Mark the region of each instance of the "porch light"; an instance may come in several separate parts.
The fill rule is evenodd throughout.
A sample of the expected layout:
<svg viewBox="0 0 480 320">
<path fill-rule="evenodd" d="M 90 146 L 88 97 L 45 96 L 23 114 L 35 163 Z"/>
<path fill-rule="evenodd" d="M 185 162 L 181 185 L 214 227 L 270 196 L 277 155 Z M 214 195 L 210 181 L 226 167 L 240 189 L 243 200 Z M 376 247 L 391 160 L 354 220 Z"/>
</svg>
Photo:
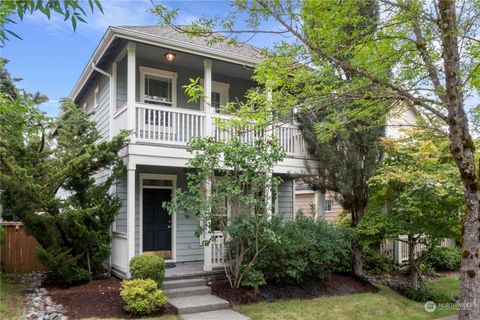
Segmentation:
<svg viewBox="0 0 480 320">
<path fill-rule="evenodd" d="M 167 61 L 172 62 L 175 60 L 175 54 L 171 53 L 166 53 L 164 56 Z"/>
</svg>

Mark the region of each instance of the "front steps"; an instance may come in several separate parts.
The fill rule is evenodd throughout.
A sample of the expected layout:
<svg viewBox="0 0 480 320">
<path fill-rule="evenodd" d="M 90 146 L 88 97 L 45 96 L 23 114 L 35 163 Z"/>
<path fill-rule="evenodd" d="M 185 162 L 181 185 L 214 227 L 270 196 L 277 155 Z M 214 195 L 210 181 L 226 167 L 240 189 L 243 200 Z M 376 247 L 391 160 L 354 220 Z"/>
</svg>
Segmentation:
<svg viewBox="0 0 480 320">
<path fill-rule="evenodd" d="M 227 301 L 211 294 L 211 288 L 206 285 L 206 278 L 189 278 L 185 279 L 164 280 L 163 288 L 172 306 L 177 309 L 178 313 L 182 318 L 191 320 L 210 319 L 237 320 L 247 320 L 249 318 L 230 310 L 230 303 Z"/>
</svg>

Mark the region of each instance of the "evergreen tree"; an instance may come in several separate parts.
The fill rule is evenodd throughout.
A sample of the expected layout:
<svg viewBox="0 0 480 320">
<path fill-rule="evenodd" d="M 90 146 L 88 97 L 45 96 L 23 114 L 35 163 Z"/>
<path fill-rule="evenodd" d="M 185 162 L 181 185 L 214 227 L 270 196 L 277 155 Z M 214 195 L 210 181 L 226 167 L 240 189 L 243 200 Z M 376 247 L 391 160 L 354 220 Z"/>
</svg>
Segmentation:
<svg viewBox="0 0 480 320">
<path fill-rule="evenodd" d="M 109 193 L 109 189 L 116 178 L 122 173 L 123 165 L 117 153 L 124 145 L 127 134 L 123 132 L 109 141 L 100 141 L 101 137 L 94 122 L 90 121 L 88 115 L 70 101 L 63 101 L 61 114 L 58 119 L 47 119 L 38 109 L 31 95 L 18 95 L 15 100 L 5 92 L 0 92 L 0 107 L 2 123 L 0 131 L 0 155 L 2 159 L 0 166 L 0 181 L 2 181 L 2 203 L 25 224 L 26 230 L 38 240 L 42 247 L 38 253 L 39 259 L 52 273 L 57 279 L 67 284 L 90 279 L 101 275 L 104 271 L 103 264 L 109 256 L 110 233 L 109 229 L 120 206 L 120 201 Z M 96 181 L 94 177 L 102 173 L 106 174 L 105 181 Z"/>
</svg>

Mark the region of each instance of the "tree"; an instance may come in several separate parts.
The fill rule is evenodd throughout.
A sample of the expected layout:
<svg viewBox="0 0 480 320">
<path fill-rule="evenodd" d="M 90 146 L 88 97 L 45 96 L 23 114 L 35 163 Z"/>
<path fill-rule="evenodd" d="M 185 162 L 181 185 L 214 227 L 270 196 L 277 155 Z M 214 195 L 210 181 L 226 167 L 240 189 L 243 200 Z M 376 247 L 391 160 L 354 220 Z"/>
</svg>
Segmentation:
<svg viewBox="0 0 480 320">
<path fill-rule="evenodd" d="M 41 246 L 38 253 L 39 260 L 50 270 L 57 279 L 67 284 L 88 280 L 103 274 L 103 264 L 110 254 L 110 234 L 109 229 L 120 207 L 120 201 L 108 192 L 114 180 L 123 172 L 123 164 L 117 153 L 124 145 L 127 134 L 122 133 L 110 141 L 99 142 L 100 136 L 93 121 L 89 121 L 89 116 L 71 102 L 65 100 L 62 105 L 62 113 L 58 119 L 46 119 L 30 101 L 19 98 L 14 101 L 7 97 L 1 92 L 0 97 L 3 124 L 1 132 L 0 145 L 1 167 L 0 178 L 4 191 L 2 195 L 2 203 L 25 224 L 26 230 L 36 238 Z M 95 181 L 94 175 L 103 171 L 109 173 L 104 181 Z"/>
<path fill-rule="evenodd" d="M 409 266 L 411 277 L 411 286 L 414 290 L 419 288 L 418 279 L 420 275 L 420 265 L 443 238 L 453 237 L 458 238 L 460 231 L 460 224 L 463 211 L 463 197 L 462 184 L 448 150 L 448 145 L 445 137 L 436 137 L 430 133 L 420 130 L 404 131 L 405 137 L 384 139 L 385 151 L 385 158 L 376 175 L 369 180 L 372 193 L 372 198 L 366 218 L 360 225 L 360 234 L 365 229 L 366 239 L 372 238 L 372 229 L 383 238 L 398 240 L 401 235 L 407 235 L 407 239 L 400 239 L 408 244 L 409 250 Z M 418 255 L 414 255 L 416 246 L 423 246 L 424 250 Z M 379 238 L 374 232 L 373 237 Z"/>
<path fill-rule="evenodd" d="M 4 46 L 10 35 L 16 38 L 22 38 L 12 31 L 7 29 L 7 25 L 16 23 L 15 18 L 18 17 L 21 21 L 26 14 L 32 14 L 38 11 L 49 19 L 51 18 L 52 12 L 63 16 L 65 21 L 70 20 L 74 30 L 76 29 L 78 21 L 86 23 L 85 17 L 88 15 L 83 8 L 83 2 L 76 0 L 46 0 L 13 0 L 11 1 L 4 1 L 0 2 L 0 41 Z M 92 13 L 97 9 L 103 13 L 103 9 L 99 0 L 87 0 Z"/>
<path fill-rule="evenodd" d="M 300 114 L 298 118 L 301 124 L 303 134 L 309 146 L 309 153 L 322 164 L 318 175 L 306 179 L 313 188 L 323 192 L 327 190 L 335 192 L 336 199 L 351 216 L 352 227 L 356 228 L 362 219 L 368 208 L 369 193 L 368 180 L 375 174 L 376 168 L 382 158 L 382 150 L 379 139 L 384 135 L 385 127 L 380 125 L 375 127 L 365 126 L 363 120 L 347 122 L 345 133 L 325 138 L 325 136 L 317 130 L 323 123 L 329 114 L 337 112 L 333 106 L 327 110 L 320 109 L 309 111 L 307 115 Z M 354 237 L 352 263 L 353 274 L 357 276 L 363 276 L 363 249 L 358 241 L 358 237 Z"/>
<path fill-rule="evenodd" d="M 364 15 L 360 12 L 364 0 L 331 1 L 323 0 L 290 1 L 286 2 L 263 0 L 252 1 L 240 0 L 234 3 L 234 10 L 223 18 L 201 18 L 184 30 L 199 36 L 210 36 L 225 40 L 225 33 L 238 37 L 246 33 L 253 34 L 264 33 L 290 36 L 289 42 L 282 42 L 269 52 L 265 61 L 266 77 L 277 74 L 279 79 L 283 76 L 283 85 L 290 86 L 302 83 L 304 89 L 301 102 L 315 100 L 314 108 L 327 108 L 333 102 L 362 102 L 363 109 L 347 109 L 329 118 L 328 125 L 324 126 L 331 132 L 344 131 L 345 113 L 366 119 L 379 112 L 375 104 L 365 108 L 372 101 L 390 101 L 381 112 L 386 115 L 398 102 L 407 100 L 415 105 L 426 120 L 425 125 L 437 131 L 447 131 L 452 158 L 456 165 L 464 187 L 465 214 L 463 220 L 462 245 L 463 255 L 461 272 L 460 319 L 480 319 L 480 254 L 480 223 L 479 216 L 480 198 L 479 171 L 468 117 L 465 107 L 465 99 L 479 89 L 480 42 L 477 36 L 480 8 L 478 1 L 462 1 L 440 0 L 426 2 L 418 0 L 393 1 L 389 0 L 378 0 L 378 22 L 371 28 L 351 28 L 352 25 L 363 26 Z M 170 24 L 178 12 L 158 5 L 153 11 L 165 21 Z M 277 99 L 283 103 L 283 110 L 292 109 L 295 99 Z M 344 81 L 344 70 L 348 71 L 353 81 Z M 268 29 L 262 23 L 267 20 L 273 22 Z M 325 74 L 329 82 L 319 87 Z M 296 108 L 308 108 L 309 104 L 301 103 Z M 239 14 L 247 17 L 242 22 Z"/>
<path fill-rule="evenodd" d="M 225 268 L 226 273 L 232 287 L 237 289 L 246 277 L 255 273 L 255 261 L 265 248 L 266 238 L 274 237 L 273 233 L 268 227 L 269 216 L 268 211 L 273 205 L 264 199 L 266 188 L 270 188 L 274 193 L 281 179 L 270 175 L 274 166 L 284 158 L 284 152 L 276 140 L 260 138 L 245 143 L 241 136 L 232 136 L 228 141 L 216 141 L 211 137 L 192 139 L 189 143 L 190 150 L 194 156 L 187 165 L 192 170 L 187 173 L 187 190 L 177 190 L 174 201 L 165 205 L 170 213 L 181 212 L 195 215 L 200 220 L 200 226 L 196 233 L 198 237 L 206 232 L 212 234 L 216 231 L 221 231 L 227 244 L 226 256 L 228 263 Z M 204 238 L 203 245 L 208 245 L 215 239 Z M 253 281 L 251 276 L 248 281 Z"/>
</svg>

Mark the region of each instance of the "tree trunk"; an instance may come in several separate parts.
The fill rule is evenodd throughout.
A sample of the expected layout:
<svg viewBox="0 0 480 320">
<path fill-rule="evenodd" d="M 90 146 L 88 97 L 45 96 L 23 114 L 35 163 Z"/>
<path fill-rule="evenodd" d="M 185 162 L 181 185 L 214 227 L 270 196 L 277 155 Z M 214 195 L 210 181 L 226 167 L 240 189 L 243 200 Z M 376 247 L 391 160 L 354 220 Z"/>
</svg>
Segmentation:
<svg viewBox="0 0 480 320">
<path fill-rule="evenodd" d="M 363 260 L 363 249 L 360 243 L 357 235 L 355 234 L 353 239 L 352 248 L 353 253 L 352 254 L 352 271 L 354 276 L 359 277 L 364 277 Z M 364 208 L 359 208 L 352 211 L 352 228 L 356 228 L 363 217 L 365 213 L 366 209 Z"/>
<path fill-rule="evenodd" d="M 445 78 L 445 100 L 448 113 L 449 138 L 451 142 L 451 152 L 459 170 L 464 184 L 465 208 L 462 230 L 462 252 L 461 275 L 460 306 L 459 320 L 467 319 L 476 320 L 480 319 L 480 215 L 479 211 L 480 203 L 480 187 L 474 154 L 474 144 L 469 129 L 468 120 L 464 108 L 463 87 L 461 77 L 455 2 L 451 0 L 439 0 L 438 4 L 439 12 L 439 25 L 441 32 Z"/>
</svg>

